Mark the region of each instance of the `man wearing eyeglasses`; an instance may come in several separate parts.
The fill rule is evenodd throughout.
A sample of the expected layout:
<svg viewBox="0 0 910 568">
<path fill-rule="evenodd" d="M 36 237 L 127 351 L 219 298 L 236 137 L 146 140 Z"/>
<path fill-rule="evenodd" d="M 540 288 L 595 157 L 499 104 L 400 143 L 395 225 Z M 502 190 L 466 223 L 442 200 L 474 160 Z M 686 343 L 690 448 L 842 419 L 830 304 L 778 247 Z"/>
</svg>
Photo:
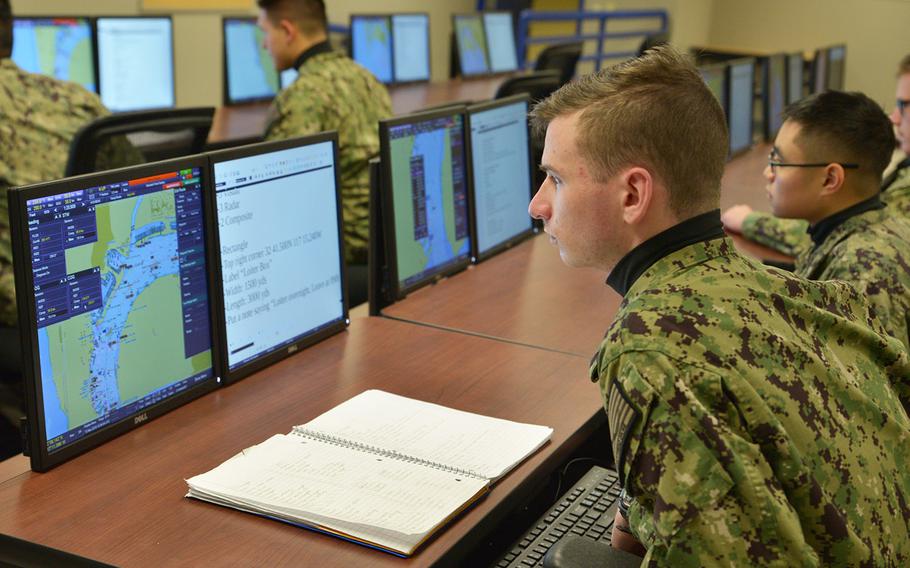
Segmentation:
<svg viewBox="0 0 910 568">
<path fill-rule="evenodd" d="M 812 245 L 796 258 L 795 274 L 811 280 L 845 280 L 860 289 L 885 323 L 890 334 L 910 348 L 907 325 L 910 314 L 910 225 L 906 219 L 885 208 L 879 188 L 882 173 L 888 164 L 894 146 L 891 123 L 876 103 L 863 94 L 830 91 L 806 98 L 787 108 L 764 174 L 772 210 L 778 218 L 806 220 Z"/>
<path fill-rule="evenodd" d="M 910 105 L 910 53 L 900 61 L 897 75 L 896 104 L 889 117 L 894 127 L 899 151 L 903 153 L 904 157 L 881 183 L 881 200 L 897 214 L 910 218 L 910 155 Z M 788 255 L 795 256 L 812 245 L 811 239 L 806 233 L 807 224 L 803 221 L 779 218 L 767 213 L 753 211 L 748 205 L 737 205 L 724 212 L 722 219 L 726 230 L 742 234 L 746 238 Z"/>
</svg>

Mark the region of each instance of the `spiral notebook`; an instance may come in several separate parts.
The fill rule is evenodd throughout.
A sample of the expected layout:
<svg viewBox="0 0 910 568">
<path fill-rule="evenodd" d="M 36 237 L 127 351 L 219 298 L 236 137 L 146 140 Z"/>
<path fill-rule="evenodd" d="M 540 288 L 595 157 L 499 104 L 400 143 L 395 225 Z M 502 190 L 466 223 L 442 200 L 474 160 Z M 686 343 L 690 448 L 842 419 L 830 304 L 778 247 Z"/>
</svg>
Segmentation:
<svg viewBox="0 0 910 568">
<path fill-rule="evenodd" d="M 310 421 L 244 450 L 212 470 L 187 480 L 190 497 L 288 522 L 402 556 L 408 556 L 441 527 L 489 491 L 489 486 L 547 442 L 553 429 L 469 413 L 376 390 L 368 390 Z"/>
</svg>

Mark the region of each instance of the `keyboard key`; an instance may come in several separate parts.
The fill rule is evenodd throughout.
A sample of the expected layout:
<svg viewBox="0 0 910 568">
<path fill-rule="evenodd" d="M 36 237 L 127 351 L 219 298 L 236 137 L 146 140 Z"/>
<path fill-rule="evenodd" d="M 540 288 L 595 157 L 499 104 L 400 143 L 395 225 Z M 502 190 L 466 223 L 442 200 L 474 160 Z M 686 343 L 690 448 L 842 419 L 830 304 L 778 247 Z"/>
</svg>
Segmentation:
<svg viewBox="0 0 910 568">
<path fill-rule="evenodd" d="M 550 535 L 543 537 L 544 542 L 551 546 L 551 545 L 555 544 L 559 540 L 556 536 Z"/>
<path fill-rule="evenodd" d="M 510 565 L 510 560 L 503 559 L 495 566 L 498 568 L 506 568 Z"/>
<path fill-rule="evenodd" d="M 534 560 L 535 562 L 539 560 L 543 557 L 543 555 L 535 552 L 529 552 L 528 554 L 528 558 Z"/>
<path fill-rule="evenodd" d="M 541 555 L 541 557 L 546 554 L 550 547 L 550 545 L 546 545 L 540 544 L 534 548 L 534 552 Z"/>
<path fill-rule="evenodd" d="M 570 532 L 579 536 L 584 535 L 584 530 L 580 528 L 576 527 L 573 527 Z"/>
<path fill-rule="evenodd" d="M 596 503 L 593 507 L 594 510 L 599 512 L 602 513 L 606 511 L 609 507 L 608 506 L 601 503 Z"/>
<path fill-rule="evenodd" d="M 519 555 L 513 552 L 509 552 L 511 553 L 506 554 L 504 558 L 505 561 L 510 562 L 516 558 Z"/>
<path fill-rule="evenodd" d="M 537 564 L 537 561 L 533 559 L 529 558 L 525 558 L 521 560 L 521 564 L 528 566 L 533 566 Z"/>
<path fill-rule="evenodd" d="M 533 540 L 532 538 L 525 537 L 519 544 L 519 546 L 523 549 L 527 547 Z"/>
</svg>

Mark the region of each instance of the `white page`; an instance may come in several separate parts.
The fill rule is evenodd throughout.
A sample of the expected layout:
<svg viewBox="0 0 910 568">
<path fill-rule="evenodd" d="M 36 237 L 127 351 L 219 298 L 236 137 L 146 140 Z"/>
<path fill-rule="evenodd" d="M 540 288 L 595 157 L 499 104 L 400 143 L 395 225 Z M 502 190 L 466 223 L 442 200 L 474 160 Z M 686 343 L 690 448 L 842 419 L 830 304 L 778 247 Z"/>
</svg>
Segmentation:
<svg viewBox="0 0 910 568">
<path fill-rule="evenodd" d="M 545 443 L 552 434 L 552 428 L 525 424 L 469 413 L 376 390 L 369 390 L 339 405 L 299 428 L 332 436 L 469 471 L 492 480 L 496 480 Z"/>
<path fill-rule="evenodd" d="M 304 521 L 319 522 L 316 518 L 342 520 L 348 527 L 352 524 L 373 526 L 403 534 L 425 534 L 471 499 L 487 485 L 487 481 L 455 474 L 390 458 L 386 458 L 295 435 L 276 435 L 260 444 L 248 449 L 210 471 L 187 480 L 191 490 L 203 494 L 213 494 L 230 501 L 250 504 L 255 511 L 280 511 L 290 518 L 296 517 Z M 370 539 L 370 534 L 353 536 Z"/>
</svg>

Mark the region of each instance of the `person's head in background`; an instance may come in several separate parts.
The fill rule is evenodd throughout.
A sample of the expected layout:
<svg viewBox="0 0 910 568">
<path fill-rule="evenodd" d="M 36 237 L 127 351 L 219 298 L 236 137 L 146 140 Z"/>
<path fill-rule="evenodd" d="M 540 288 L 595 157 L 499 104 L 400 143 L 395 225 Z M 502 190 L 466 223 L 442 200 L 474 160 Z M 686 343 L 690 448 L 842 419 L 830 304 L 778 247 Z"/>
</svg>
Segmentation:
<svg viewBox="0 0 910 568">
<path fill-rule="evenodd" d="M 804 219 L 812 224 L 879 193 L 882 175 L 890 160 L 894 145 L 894 135 L 887 116 L 877 103 L 862 93 L 830 91 L 810 96 L 787 107 L 784 113 L 784 122 L 779 132 L 764 172 L 773 212 L 778 217 Z"/>
<path fill-rule="evenodd" d="M 895 132 L 900 150 L 905 154 L 910 155 L 910 53 L 901 60 L 899 65 L 897 77 L 896 97 L 897 101 L 894 109 L 890 115 L 890 119 L 895 128 Z"/>
<path fill-rule="evenodd" d="M 327 40 L 327 31 L 328 25 L 324 0 L 256 0 L 259 11 L 257 23 L 264 34 L 263 46 L 270 54 L 276 67 L 280 71 L 292 68 L 298 57 L 310 47 Z"/>
<path fill-rule="evenodd" d="M 10 58 L 12 53 L 13 33 L 12 13 L 10 0 L 0 0 L 0 59 Z"/>
<path fill-rule="evenodd" d="M 538 135 L 546 133 L 541 168 L 548 174 L 529 207 L 529 214 L 544 221 L 545 230 L 558 245 L 562 259 L 571 266 L 592 267 L 610 272 L 624 255 L 644 241 L 682 221 L 717 208 L 728 143 L 726 120 L 721 106 L 705 84 L 692 62 L 669 46 L 662 46 L 610 69 L 571 81 L 532 109 L 531 122 Z"/>
</svg>

